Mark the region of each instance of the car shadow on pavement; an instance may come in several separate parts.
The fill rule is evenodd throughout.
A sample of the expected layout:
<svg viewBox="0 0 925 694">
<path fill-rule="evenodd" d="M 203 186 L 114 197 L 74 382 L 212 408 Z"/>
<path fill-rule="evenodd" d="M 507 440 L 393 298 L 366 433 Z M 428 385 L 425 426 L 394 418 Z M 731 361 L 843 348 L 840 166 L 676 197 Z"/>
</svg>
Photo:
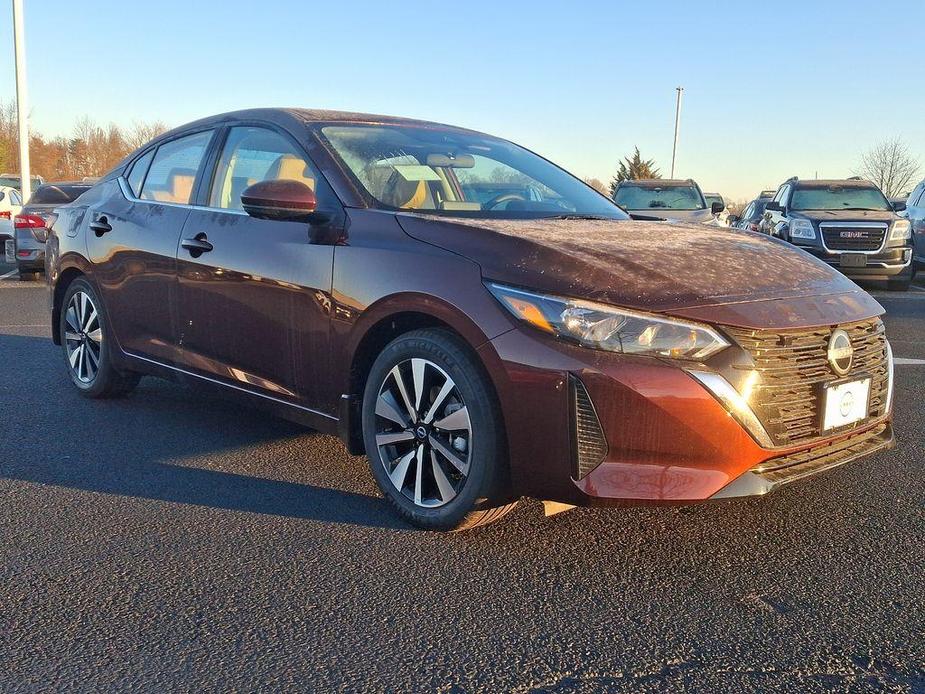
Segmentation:
<svg viewBox="0 0 925 694">
<path fill-rule="evenodd" d="M 208 393 L 153 379 L 144 379 L 135 394 L 119 400 L 90 400 L 80 397 L 68 380 L 57 348 L 49 338 L 0 334 L 0 353 L 11 366 L 0 373 L 0 436 L 7 454 L 0 456 L 0 478 L 109 494 L 332 523 L 399 529 L 411 528 L 397 518 L 382 498 L 302 482 L 302 478 L 344 480 L 349 484 L 365 474 L 365 462 L 348 456 L 341 445 L 334 439 Z M 267 478 L 284 475 L 299 482 Z"/>
</svg>

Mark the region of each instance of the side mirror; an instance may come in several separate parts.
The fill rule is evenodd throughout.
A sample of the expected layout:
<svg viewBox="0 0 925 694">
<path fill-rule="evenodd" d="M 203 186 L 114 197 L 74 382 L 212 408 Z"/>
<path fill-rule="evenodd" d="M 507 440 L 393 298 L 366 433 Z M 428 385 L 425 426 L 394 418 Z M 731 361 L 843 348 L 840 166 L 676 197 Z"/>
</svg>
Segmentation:
<svg viewBox="0 0 925 694">
<path fill-rule="evenodd" d="M 730 214 L 728 217 L 728 223 L 731 225 L 738 223 L 740 220 L 740 215 Z"/>
<path fill-rule="evenodd" d="M 782 206 L 778 202 L 772 201 L 767 204 L 765 208 L 767 211 L 780 212 L 784 211 Z"/>
<path fill-rule="evenodd" d="M 254 218 L 281 221 L 309 221 L 317 208 L 317 199 L 313 191 L 303 182 L 291 180 L 268 180 L 256 183 L 245 189 L 241 195 L 241 201 L 245 212 Z"/>
<path fill-rule="evenodd" d="M 892 203 L 892 206 L 895 212 L 904 212 L 907 208 L 907 201 L 897 201 Z"/>
<path fill-rule="evenodd" d="M 718 202 L 713 202 L 711 206 L 711 212 L 715 215 L 719 214 L 724 211 L 725 207 L 724 203 Z"/>
</svg>

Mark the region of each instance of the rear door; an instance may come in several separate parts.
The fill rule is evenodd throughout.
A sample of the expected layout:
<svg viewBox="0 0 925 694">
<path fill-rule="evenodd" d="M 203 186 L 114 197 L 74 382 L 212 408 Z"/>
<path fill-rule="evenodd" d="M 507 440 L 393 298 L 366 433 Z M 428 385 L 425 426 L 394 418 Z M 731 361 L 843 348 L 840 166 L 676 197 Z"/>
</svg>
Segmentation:
<svg viewBox="0 0 925 694">
<path fill-rule="evenodd" d="M 176 252 L 183 226 L 189 214 L 195 186 L 214 132 L 210 129 L 179 136 L 145 152 L 135 161 L 126 176 L 106 183 L 109 188 L 88 207 L 87 222 L 88 256 L 94 264 L 94 275 L 102 296 L 114 334 L 122 349 L 131 354 L 169 364 L 177 362 L 176 299 L 177 291 Z"/>
<path fill-rule="evenodd" d="M 260 125 L 228 127 L 222 148 L 217 152 L 211 184 L 202 187 L 199 203 L 186 220 L 178 253 L 179 297 L 179 339 L 184 363 L 191 371 L 262 395 L 331 413 L 335 404 L 325 401 L 328 368 L 330 291 L 332 282 L 334 247 L 305 222 L 263 220 L 250 217 L 243 210 L 240 197 L 244 189 L 260 180 L 287 179 L 303 182 L 316 192 L 320 209 L 340 209 L 339 203 L 299 145 L 285 133 Z M 211 250 L 204 251 L 183 246 L 185 240 L 206 242 Z"/>
</svg>

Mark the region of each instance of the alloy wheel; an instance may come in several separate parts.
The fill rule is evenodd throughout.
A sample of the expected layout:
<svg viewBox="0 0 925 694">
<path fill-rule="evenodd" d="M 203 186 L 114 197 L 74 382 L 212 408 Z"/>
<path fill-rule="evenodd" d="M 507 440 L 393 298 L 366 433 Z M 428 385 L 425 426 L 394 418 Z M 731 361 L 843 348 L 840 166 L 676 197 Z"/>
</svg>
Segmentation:
<svg viewBox="0 0 925 694">
<path fill-rule="evenodd" d="M 70 367 L 77 380 L 84 384 L 89 384 L 93 382 L 99 370 L 103 337 L 100 322 L 99 313 L 91 297 L 83 291 L 73 293 L 65 312 L 65 343 L 67 356 Z"/>
<path fill-rule="evenodd" d="M 472 430 L 468 410 L 456 383 L 441 367 L 424 358 L 411 358 L 397 364 L 389 371 L 380 387 L 375 405 L 376 423 L 375 441 L 380 460 L 393 486 L 417 506 L 435 508 L 447 504 L 459 494 L 469 475 L 472 449 Z"/>
</svg>

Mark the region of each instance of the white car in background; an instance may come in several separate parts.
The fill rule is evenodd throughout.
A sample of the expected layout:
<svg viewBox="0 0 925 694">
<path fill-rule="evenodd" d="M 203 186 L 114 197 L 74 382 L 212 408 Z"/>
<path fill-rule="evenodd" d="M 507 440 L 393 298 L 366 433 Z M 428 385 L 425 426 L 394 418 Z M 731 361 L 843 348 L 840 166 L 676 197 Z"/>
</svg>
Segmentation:
<svg viewBox="0 0 925 694">
<path fill-rule="evenodd" d="M 0 253 L 4 253 L 9 256 L 11 252 L 4 249 L 8 241 L 11 246 L 13 243 L 14 233 L 13 218 L 20 213 L 23 203 L 21 193 L 15 188 L 8 186 L 0 186 Z M 7 263 L 12 261 L 7 256 Z"/>
</svg>

